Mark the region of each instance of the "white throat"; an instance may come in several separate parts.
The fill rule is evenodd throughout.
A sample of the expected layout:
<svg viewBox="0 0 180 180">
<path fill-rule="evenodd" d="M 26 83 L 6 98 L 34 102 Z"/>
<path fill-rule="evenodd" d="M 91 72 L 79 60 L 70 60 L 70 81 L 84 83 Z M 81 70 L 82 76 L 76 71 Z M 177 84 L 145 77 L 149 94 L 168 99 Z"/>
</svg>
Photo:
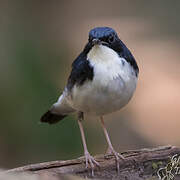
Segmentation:
<svg viewBox="0 0 180 180">
<path fill-rule="evenodd" d="M 103 45 L 96 45 L 92 47 L 92 48 L 87 55 L 87 58 L 95 63 L 96 62 L 100 61 L 100 63 L 108 63 L 110 61 L 114 60 L 115 58 L 119 58 L 117 53 L 115 51 L 108 47 Z"/>
<path fill-rule="evenodd" d="M 129 74 L 130 73 L 126 71 L 128 71 L 131 69 L 125 59 L 120 57 L 119 56 L 114 50 L 106 46 L 102 45 L 96 45 L 91 49 L 87 55 L 87 59 L 91 62 L 90 63 L 94 68 L 95 73 L 96 75 L 100 75 L 101 73 L 101 79 L 106 81 L 112 79 L 122 76 Z"/>
</svg>

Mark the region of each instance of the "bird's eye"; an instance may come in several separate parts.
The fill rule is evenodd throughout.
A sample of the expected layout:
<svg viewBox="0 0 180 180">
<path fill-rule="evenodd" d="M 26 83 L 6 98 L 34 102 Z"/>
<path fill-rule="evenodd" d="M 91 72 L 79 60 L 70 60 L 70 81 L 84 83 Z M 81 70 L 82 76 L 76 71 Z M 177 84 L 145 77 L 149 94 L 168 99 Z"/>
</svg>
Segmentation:
<svg viewBox="0 0 180 180">
<path fill-rule="evenodd" d="M 110 43 L 113 43 L 115 39 L 114 36 L 110 36 L 108 39 L 109 44 Z"/>
</svg>

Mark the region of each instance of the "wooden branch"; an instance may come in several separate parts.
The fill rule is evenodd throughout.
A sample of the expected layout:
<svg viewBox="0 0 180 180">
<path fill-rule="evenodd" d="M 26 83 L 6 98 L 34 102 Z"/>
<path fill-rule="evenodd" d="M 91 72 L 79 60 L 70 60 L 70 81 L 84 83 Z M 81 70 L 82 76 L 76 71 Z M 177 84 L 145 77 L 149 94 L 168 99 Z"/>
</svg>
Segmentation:
<svg viewBox="0 0 180 180">
<path fill-rule="evenodd" d="M 116 171 L 115 161 L 114 157 L 110 156 L 98 155 L 94 157 L 100 164 L 100 168 L 96 167 L 94 173 L 94 177 L 92 177 L 90 169 L 85 169 L 84 158 L 82 157 L 77 159 L 62 161 L 55 161 L 36 164 L 29 165 L 22 167 L 17 168 L 5 171 L 9 173 L 18 172 L 29 172 L 35 174 L 41 175 L 46 174 L 51 175 L 57 178 L 63 175 L 74 175 L 85 178 L 104 179 L 117 179 L 128 180 L 157 179 L 157 171 L 161 168 L 166 167 L 172 156 L 176 155 L 176 154 L 180 156 L 180 148 L 172 146 L 164 146 L 166 147 L 161 147 L 150 149 L 130 150 L 132 151 L 123 152 L 122 154 L 125 158 L 125 160 L 120 160 L 120 171 L 119 175 Z M 176 178 L 178 178 L 178 174 Z"/>
</svg>

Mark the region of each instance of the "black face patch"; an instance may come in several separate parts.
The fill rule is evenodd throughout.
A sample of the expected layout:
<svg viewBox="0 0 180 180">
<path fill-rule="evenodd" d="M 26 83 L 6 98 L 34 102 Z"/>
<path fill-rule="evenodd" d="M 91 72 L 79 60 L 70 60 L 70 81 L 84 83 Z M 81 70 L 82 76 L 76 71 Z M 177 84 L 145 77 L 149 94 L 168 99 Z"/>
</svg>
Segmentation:
<svg viewBox="0 0 180 180">
<path fill-rule="evenodd" d="M 75 85 L 79 86 L 84 84 L 85 82 L 89 80 L 90 81 L 94 80 L 93 79 L 94 74 L 93 69 L 93 67 L 92 67 L 87 59 L 86 53 L 82 52 L 73 63 L 72 66 L 72 70 L 70 75 L 68 79 L 67 88 L 67 89 L 71 91 L 74 85 Z"/>
</svg>

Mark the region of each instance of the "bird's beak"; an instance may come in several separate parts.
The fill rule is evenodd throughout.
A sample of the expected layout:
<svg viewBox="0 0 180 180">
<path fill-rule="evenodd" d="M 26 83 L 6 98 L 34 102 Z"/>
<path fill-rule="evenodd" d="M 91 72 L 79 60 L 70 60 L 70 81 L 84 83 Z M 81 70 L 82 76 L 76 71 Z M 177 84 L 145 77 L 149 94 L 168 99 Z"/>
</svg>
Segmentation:
<svg viewBox="0 0 180 180">
<path fill-rule="evenodd" d="M 92 41 L 92 45 L 98 45 L 102 44 L 101 40 L 97 39 L 93 39 Z"/>
</svg>

